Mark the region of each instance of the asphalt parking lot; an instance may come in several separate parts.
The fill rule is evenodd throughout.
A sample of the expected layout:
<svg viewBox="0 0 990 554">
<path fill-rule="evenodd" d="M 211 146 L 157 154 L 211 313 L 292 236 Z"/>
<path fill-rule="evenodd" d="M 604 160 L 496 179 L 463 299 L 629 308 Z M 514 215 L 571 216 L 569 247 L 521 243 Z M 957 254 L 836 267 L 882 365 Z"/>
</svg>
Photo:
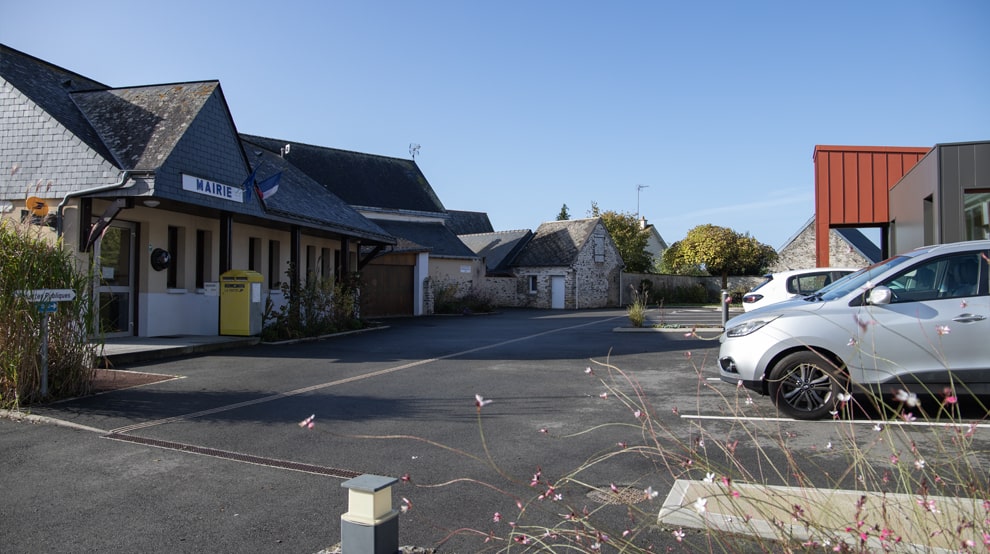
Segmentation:
<svg viewBox="0 0 990 554">
<path fill-rule="evenodd" d="M 0 420 L 3 457 L 0 543 L 10 552 L 318 552 L 340 542 L 340 516 L 347 511 L 347 492 L 339 484 L 357 475 L 370 474 L 402 478 L 393 488 L 393 504 L 410 508 L 400 516 L 400 543 L 454 552 L 479 552 L 506 546 L 485 536 L 508 537 L 510 520 L 538 529 L 558 524 L 567 511 L 591 510 L 614 533 L 640 528 L 642 545 L 686 547 L 652 524 L 674 477 L 692 474 L 690 466 L 675 464 L 718 443 L 743 442 L 733 453 L 742 465 L 781 438 L 797 452 L 818 456 L 840 435 L 834 422 L 802 423 L 777 419 L 770 403 L 716 380 L 717 331 L 690 338 L 683 332 L 617 332 L 629 324 L 623 310 L 559 312 L 519 310 L 489 316 L 400 318 L 373 332 L 298 344 L 263 345 L 133 366 L 126 369 L 176 376 L 171 380 L 31 409 L 32 413 L 61 424 Z M 655 500 L 633 495 L 634 511 L 600 496 L 613 486 L 626 491 L 656 490 Z M 553 504 L 535 499 L 546 484 L 566 482 Z M 845 461 L 839 456 L 817 459 L 815 467 L 840 473 Z M 662 457 L 633 454 L 635 445 L 652 445 Z M 771 437 L 761 445 L 746 444 L 755 431 Z M 312 430 L 297 424 L 313 415 Z M 698 321 L 715 313 L 684 315 Z M 492 401 L 478 409 L 476 395 Z M 641 410 L 652 415 L 648 431 Z"/>
</svg>

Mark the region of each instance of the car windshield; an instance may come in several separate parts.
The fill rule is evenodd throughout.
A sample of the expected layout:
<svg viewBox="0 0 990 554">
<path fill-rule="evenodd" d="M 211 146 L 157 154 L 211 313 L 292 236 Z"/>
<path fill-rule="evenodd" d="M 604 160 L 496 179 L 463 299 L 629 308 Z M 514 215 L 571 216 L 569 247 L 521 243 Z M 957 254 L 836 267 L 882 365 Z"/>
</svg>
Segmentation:
<svg viewBox="0 0 990 554">
<path fill-rule="evenodd" d="M 818 291 L 813 297 L 827 301 L 843 297 L 856 290 L 865 290 L 873 278 L 911 259 L 907 256 L 896 256 L 850 274 L 838 280 Z"/>
</svg>

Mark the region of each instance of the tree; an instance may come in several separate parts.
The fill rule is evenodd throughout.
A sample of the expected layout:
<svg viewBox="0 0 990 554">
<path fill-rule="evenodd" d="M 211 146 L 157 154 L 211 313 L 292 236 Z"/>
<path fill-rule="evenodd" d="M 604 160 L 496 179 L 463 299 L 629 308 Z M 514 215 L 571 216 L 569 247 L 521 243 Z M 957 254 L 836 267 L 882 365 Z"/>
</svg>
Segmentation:
<svg viewBox="0 0 990 554">
<path fill-rule="evenodd" d="M 727 288 L 728 275 L 733 274 L 749 275 L 760 274 L 777 259 L 777 252 L 768 245 L 762 244 L 748 234 L 740 234 L 728 228 L 708 224 L 695 227 L 688 231 L 686 238 L 673 244 L 663 255 L 664 265 L 680 272 L 703 267 L 710 275 L 721 275 L 723 289 Z"/>
<path fill-rule="evenodd" d="M 593 217 L 598 217 L 602 219 L 604 225 L 615 243 L 625 265 L 625 270 L 634 273 L 643 273 L 649 271 L 653 265 L 652 255 L 646 250 L 649 238 L 649 233 L 640 227 L 640 223 L 634 214 L 617 212 L 610 210 L 602 212 L 594 201 L 589 213 Z"/>
<path fill-rule="evenodd" d="M 562 207 L 559 213 L 556 218 L 557 221 L 561 221 L 570 220 L 570 216 L 568 208 L 565 202 Z"/>
</svg>

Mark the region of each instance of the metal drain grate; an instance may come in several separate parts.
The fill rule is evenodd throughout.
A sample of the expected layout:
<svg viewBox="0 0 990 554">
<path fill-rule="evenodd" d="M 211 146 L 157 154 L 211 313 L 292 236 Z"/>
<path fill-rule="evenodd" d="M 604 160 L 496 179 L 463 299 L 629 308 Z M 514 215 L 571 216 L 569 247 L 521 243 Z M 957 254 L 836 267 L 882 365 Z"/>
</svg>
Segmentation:
<svg viewBox="0 0 990 554">
<path fill-rule="evenodd" d="M 641 503 L 647 499 L 644 490 L 630 487 L 621 487 L 614 491 L 607 488 L 600 490 L 592 490 L 586 495 L 589 499 L 600 504 L 607 505 L 628 505 Z"/>
<path fill-rule="evenodd" d="M 115 433 L 105 435 L 105 438 L 183 452 L 191 453 L 252 464 L 276 468 L 347 479 L 358 477 L 362 473 L 347 470 L 263 457 L 168 441 L 131 436 Z"/>
</svg>

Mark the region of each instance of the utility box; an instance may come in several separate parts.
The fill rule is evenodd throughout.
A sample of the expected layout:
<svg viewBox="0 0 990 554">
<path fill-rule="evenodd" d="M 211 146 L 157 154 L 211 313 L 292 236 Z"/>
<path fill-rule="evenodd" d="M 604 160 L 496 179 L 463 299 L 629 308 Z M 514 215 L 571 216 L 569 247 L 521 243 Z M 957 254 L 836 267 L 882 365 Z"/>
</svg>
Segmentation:
<svg viewBox="0 0 990 554">
<path fill-rule="evenodd" d="M 260 334 L 262 329 L 263 307 L 261 289 L 262 275 L 257 272 L 246 270 L 230 270 L 220 275 L 220 335 L 254 336 Z"/>
</svg>

